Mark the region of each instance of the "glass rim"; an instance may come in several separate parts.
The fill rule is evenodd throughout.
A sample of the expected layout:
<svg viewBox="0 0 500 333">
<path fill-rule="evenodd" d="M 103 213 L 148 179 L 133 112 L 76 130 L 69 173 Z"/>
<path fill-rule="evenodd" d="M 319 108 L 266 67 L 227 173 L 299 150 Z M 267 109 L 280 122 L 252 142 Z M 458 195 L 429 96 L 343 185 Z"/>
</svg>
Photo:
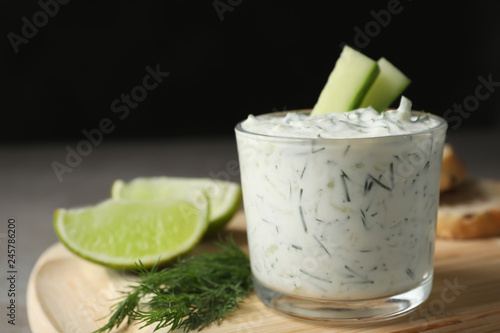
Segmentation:
<svg viewBox="0 0 500 333">
<path fill-rule="evenodd" d="M 246 119 L 239 121 L 234 128 L 237 135 L 238 133 L 255 137 L 260 137 L 264 139 L 271 140 L 303 141 L 319 140 L 330 141 L 362 140 L 371 140 L 375 139 L 380 140 L 387 140 L 404 137 L 424 135 L 430 133 L 443 129 L 446 130 L 448 126 L 447 121 L 443 118 L 434 114 L 428 113 L 426 112 L 427 116 L 439 122 L 435 127 L 413 132 L 396 134 L 392 134 L 380 136 L 372 135 L 373 136 L 353 137 L 340 137 L 336 138 L 314 137 L 298 137 L 282 135 L 263 134 L 247 130 L 243 128 L 242 124 Z M 280 111 L 261 114 L 255 117 L 268 116 L 283 116 L 289 113 L 301 113 L 306 114 L 310 113 L 313 109 L 297 109 L 299 110 Z M 412 110 L 412 115 L 420 115 L 423 111 Z M 386 109 L 390 111 L 395 109 Z"/>
</svg>

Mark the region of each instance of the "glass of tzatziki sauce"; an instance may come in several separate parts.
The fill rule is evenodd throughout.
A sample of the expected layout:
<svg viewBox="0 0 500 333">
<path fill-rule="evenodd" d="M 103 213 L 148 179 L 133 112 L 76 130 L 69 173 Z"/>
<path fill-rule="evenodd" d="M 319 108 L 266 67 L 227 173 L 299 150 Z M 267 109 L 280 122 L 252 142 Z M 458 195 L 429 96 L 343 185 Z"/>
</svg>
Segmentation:
<svg viewBox="0 0 500 333">
<path fill-rule="evenodd" d="M 427 299 L 432 287 L 435 234 L 441 166 L 447 123 L 440 117 L 411 110 L 411 102 L 403 99 L 399 108 L 380 113 L 370 108 L 341 113 L 311 116 L 306 110 L 251 116 L 235 127 L 251 265 L 255 292 L 266 305 L 291 316 L 322 321 L 368 321 L 394 318 L 410 312 Z"/>
</svg>

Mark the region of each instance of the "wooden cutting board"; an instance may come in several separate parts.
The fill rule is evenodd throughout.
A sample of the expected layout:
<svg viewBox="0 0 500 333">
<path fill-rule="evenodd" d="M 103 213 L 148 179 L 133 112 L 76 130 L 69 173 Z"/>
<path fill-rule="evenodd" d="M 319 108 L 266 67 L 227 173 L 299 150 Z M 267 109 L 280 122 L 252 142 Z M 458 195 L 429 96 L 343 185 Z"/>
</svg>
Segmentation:
<svg viewBox="0 0 500 333">
<path fill-rule="evenodd" d="M 436 245 L 434 285 L 429 299 L 415 311 L 404 317 L 387 322 L 341 325 L 324 325 L 301 321 L 281 315 L 263 305 L 253 293 L 238 310 L 227 316 L 220 326 L 214 324 L 203 332 L 369 332 L 419 332 L 423 331 L 442 332 L 500 332 L 500 237 L 482 240 L 460 241 L 438 240 Z M 120 291 L 135 280 L 131 275 L 108 269 L 81 259 L 68 251 L 62 244 L 56 243 L 43 253 L 34 267 L 29 280 L 27 292 L 27 303 L 29 323 L 34 333 L 66 332 L 71 333 L 88 333 L 104 325 L 111 305 L 115 303 Z M 224 233 L 231 234 L 244 251 L 248 253 L 243 212 L 239 212 L 229 224 Z M 123 326 L 113 332 L 129 333 L 134 332 L 153 332 L 153 327 L 141 329 L 137 325 Z M 214 239 L 207 239 L 196 248 L 196 252 L 215 250 Z"/>
</svg>

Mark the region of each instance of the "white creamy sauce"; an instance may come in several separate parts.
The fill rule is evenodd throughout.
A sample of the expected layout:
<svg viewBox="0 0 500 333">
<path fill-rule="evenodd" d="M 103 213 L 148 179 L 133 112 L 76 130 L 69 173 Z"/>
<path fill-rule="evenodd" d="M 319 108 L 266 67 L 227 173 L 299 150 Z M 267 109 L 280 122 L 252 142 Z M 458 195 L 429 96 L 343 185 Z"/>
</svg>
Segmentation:
<svg viewBox="0 0 500 333">
<path fill-rule="evenodd" d="M 365 108 L 343 113 L 333 113 L 311 116 L 301 113 L 289 113 L 284 117 L 278 117 L 271 115 L 266 115 L 257 117 L 250 115 L 242 125 L 243 129 L 254 133 L 277 136 L 312 138 L 340 138 L 373 137 L 396 135 L 421 132 L 436 126 L 438 121 L 428 117 L 425 113 L 417 115 L 411 115 L 411 102 L 403 97 L 398 109 L 379 113 L 372 108 Z"/>
<path fill-rule="evenodd" d="M 243 130 L 236 131 L 252 270 L 254 277 L 269 288 L 291 295 L 332 300 L 350 300 L 380 297 L 408 291 L 428 278 L 432 278 L 435 229 L 437 211 L 441 162 L 446 125 L 434 132 L 426 129 L 438 126 L 439 121 L 427 116 L 417 119 L 410 114 L 411 104 L 403 102 L 399 109 L 381 115 L 370 109 L 312 117 L 300 114 L 289 114 L 285 117 L 251 116 L 242 124 Z M 310 138 L 300 140 L 283 137 Z M 244 131 L 263 134 L 255 135 Z"/>
</svg>

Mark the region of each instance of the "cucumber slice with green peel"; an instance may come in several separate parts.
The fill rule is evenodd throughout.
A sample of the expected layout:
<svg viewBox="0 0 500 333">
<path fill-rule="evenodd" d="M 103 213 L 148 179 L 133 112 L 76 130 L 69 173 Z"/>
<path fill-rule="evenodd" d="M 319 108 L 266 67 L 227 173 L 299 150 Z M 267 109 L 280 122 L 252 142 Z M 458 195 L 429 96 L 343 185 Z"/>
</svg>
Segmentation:
<svg viewBox="0 0 500 333">
<path fill-rule="evenodd" d="M 346 112 L 358 108 L 365 95 L 378 75 L 379 71 L 377 62 L 370 58 L 346 45 L 343 49 L 329 77 L 327 82 L 320 95 L 311 115 L 335 112 Z"/>
<path fill-rule="evenodd" d="M 359 106 L 360 108 L 371 107 L 380 112 L 385 111 L 391 104 L 394 100 L 398 98 L 411 82 L 411 80 L 397 68 L 383 57 L 378 60 L 379 73 L 375 80 L 367 92 Z"/>
</svg>

